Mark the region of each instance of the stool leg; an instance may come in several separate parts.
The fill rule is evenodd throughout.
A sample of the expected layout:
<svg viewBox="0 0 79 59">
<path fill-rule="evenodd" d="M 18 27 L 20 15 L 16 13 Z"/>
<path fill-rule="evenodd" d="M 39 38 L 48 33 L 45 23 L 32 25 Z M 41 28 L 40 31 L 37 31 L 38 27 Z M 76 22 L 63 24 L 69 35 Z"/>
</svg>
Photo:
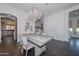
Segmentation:
<svg viewBox="0 0 79 59">
<path fill-rule="evenodd" d="M 23 52 L 23 56 L 27 55 L 26 54 L 26 50 L 24 48 Z"/>
<path fill-rule="evenodd" d="M 27 56 L 27 52 L 24 48 L 23 52 L 23 56 Z"/>
</svg>

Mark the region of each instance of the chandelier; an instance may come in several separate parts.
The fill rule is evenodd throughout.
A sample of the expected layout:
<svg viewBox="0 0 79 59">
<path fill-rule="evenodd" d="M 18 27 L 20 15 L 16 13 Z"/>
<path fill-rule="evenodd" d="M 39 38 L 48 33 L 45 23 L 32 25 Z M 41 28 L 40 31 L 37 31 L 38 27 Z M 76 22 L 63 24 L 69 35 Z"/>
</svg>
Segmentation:
<svg viewBox="0 0 79 59">
<path fill-rule="evenodd" d="M 42 16 L 40 11 L 36 8 L 32 9 L 33 16 L 37 19 L 35 20 L 39 20 L 41 17 Z"/>
</svg>

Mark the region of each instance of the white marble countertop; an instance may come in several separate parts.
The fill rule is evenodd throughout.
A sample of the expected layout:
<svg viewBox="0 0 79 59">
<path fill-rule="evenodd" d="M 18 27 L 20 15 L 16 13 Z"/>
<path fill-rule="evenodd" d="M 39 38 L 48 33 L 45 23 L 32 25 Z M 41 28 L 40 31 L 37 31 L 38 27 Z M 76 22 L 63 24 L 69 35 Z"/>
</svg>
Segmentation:
<svg viewBox="0 0 79 59">
<path fill-rule="evenodd" d="M 52 40 L 52 38 L 48 36 L 41 35 L 29 34 L 23 34 L 23 36 L 28 36 L 29 37 L 28 41 L 30 41 L 30 42 L 35 44 L 40 47 L 44 46 L 45 45 L 50 41 Z"/>
</svg>

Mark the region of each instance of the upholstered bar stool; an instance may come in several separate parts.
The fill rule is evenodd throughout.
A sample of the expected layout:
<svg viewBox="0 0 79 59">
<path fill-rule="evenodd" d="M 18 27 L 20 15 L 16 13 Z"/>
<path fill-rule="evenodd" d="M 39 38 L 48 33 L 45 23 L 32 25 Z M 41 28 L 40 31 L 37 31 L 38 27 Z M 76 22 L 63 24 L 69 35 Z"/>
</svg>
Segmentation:
<svg viewBox="0 0 79 59">
<path fill-rule="evenodd" d="M 29 38 L 26 36 L 21 36 L 20 39 L 19 43 L 20 45 L 20 50 L 22 54 L 22 55 L 26 55 L 27 57 L 28 51 L 29 50 L 31 49 L 34 48 L 34 45 L 29 42 L 28 41 Z"/>
</svg>

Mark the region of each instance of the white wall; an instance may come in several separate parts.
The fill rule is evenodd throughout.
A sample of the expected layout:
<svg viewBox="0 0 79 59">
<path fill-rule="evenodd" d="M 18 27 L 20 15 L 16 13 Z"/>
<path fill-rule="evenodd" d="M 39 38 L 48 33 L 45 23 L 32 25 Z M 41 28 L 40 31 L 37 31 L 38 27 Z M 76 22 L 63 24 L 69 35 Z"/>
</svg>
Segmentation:
<svg viewBox="0 0 79 59">
<path fill-rule="evenodd" d="M 17 17 L 17 21 L 18 19 L 17 23 L 18 27 L 17 25 L 18 29 L 18 34 L 21 34 L 25 32 L 25 20 L 27 17 L 26 13 L 23 12 L 13 7 L 6 4 L 0 4 L 0 13 L 6 13 L 11 14 Z"/>
<path fill-rule="evenodd" d="M 63 41 L 68 41 L 69 39 L 68 25 L 68 21 L 69 21 L 68 17 L 69 13 L 68 15 L 69 12 L 74 10 L 79 9 L 79 5 L 75 5 L 77 6 L 74 6 L 71 8 L 70 9 L 61 11 L 54 14 L 52 14 L 48 16 L 45 18 L 44 19 L 44 29 L 47 34 L 47 35 L 51 36 L 55 39 Z"/>
<path fill-rule="evenodd" d="M 48 35 L 53 37 L 53 38 L 58 40 L 67 41 L 67 34 L 68 34 L 67 30 L 64 30 L 67 28 L 65 24 L 66 16 L 66 11 L 60 11 L 62 12 L 58 12 L 54 14 L 50 15 L 44 19 L 44 27 L 45 31 Z"/>
</svg>

